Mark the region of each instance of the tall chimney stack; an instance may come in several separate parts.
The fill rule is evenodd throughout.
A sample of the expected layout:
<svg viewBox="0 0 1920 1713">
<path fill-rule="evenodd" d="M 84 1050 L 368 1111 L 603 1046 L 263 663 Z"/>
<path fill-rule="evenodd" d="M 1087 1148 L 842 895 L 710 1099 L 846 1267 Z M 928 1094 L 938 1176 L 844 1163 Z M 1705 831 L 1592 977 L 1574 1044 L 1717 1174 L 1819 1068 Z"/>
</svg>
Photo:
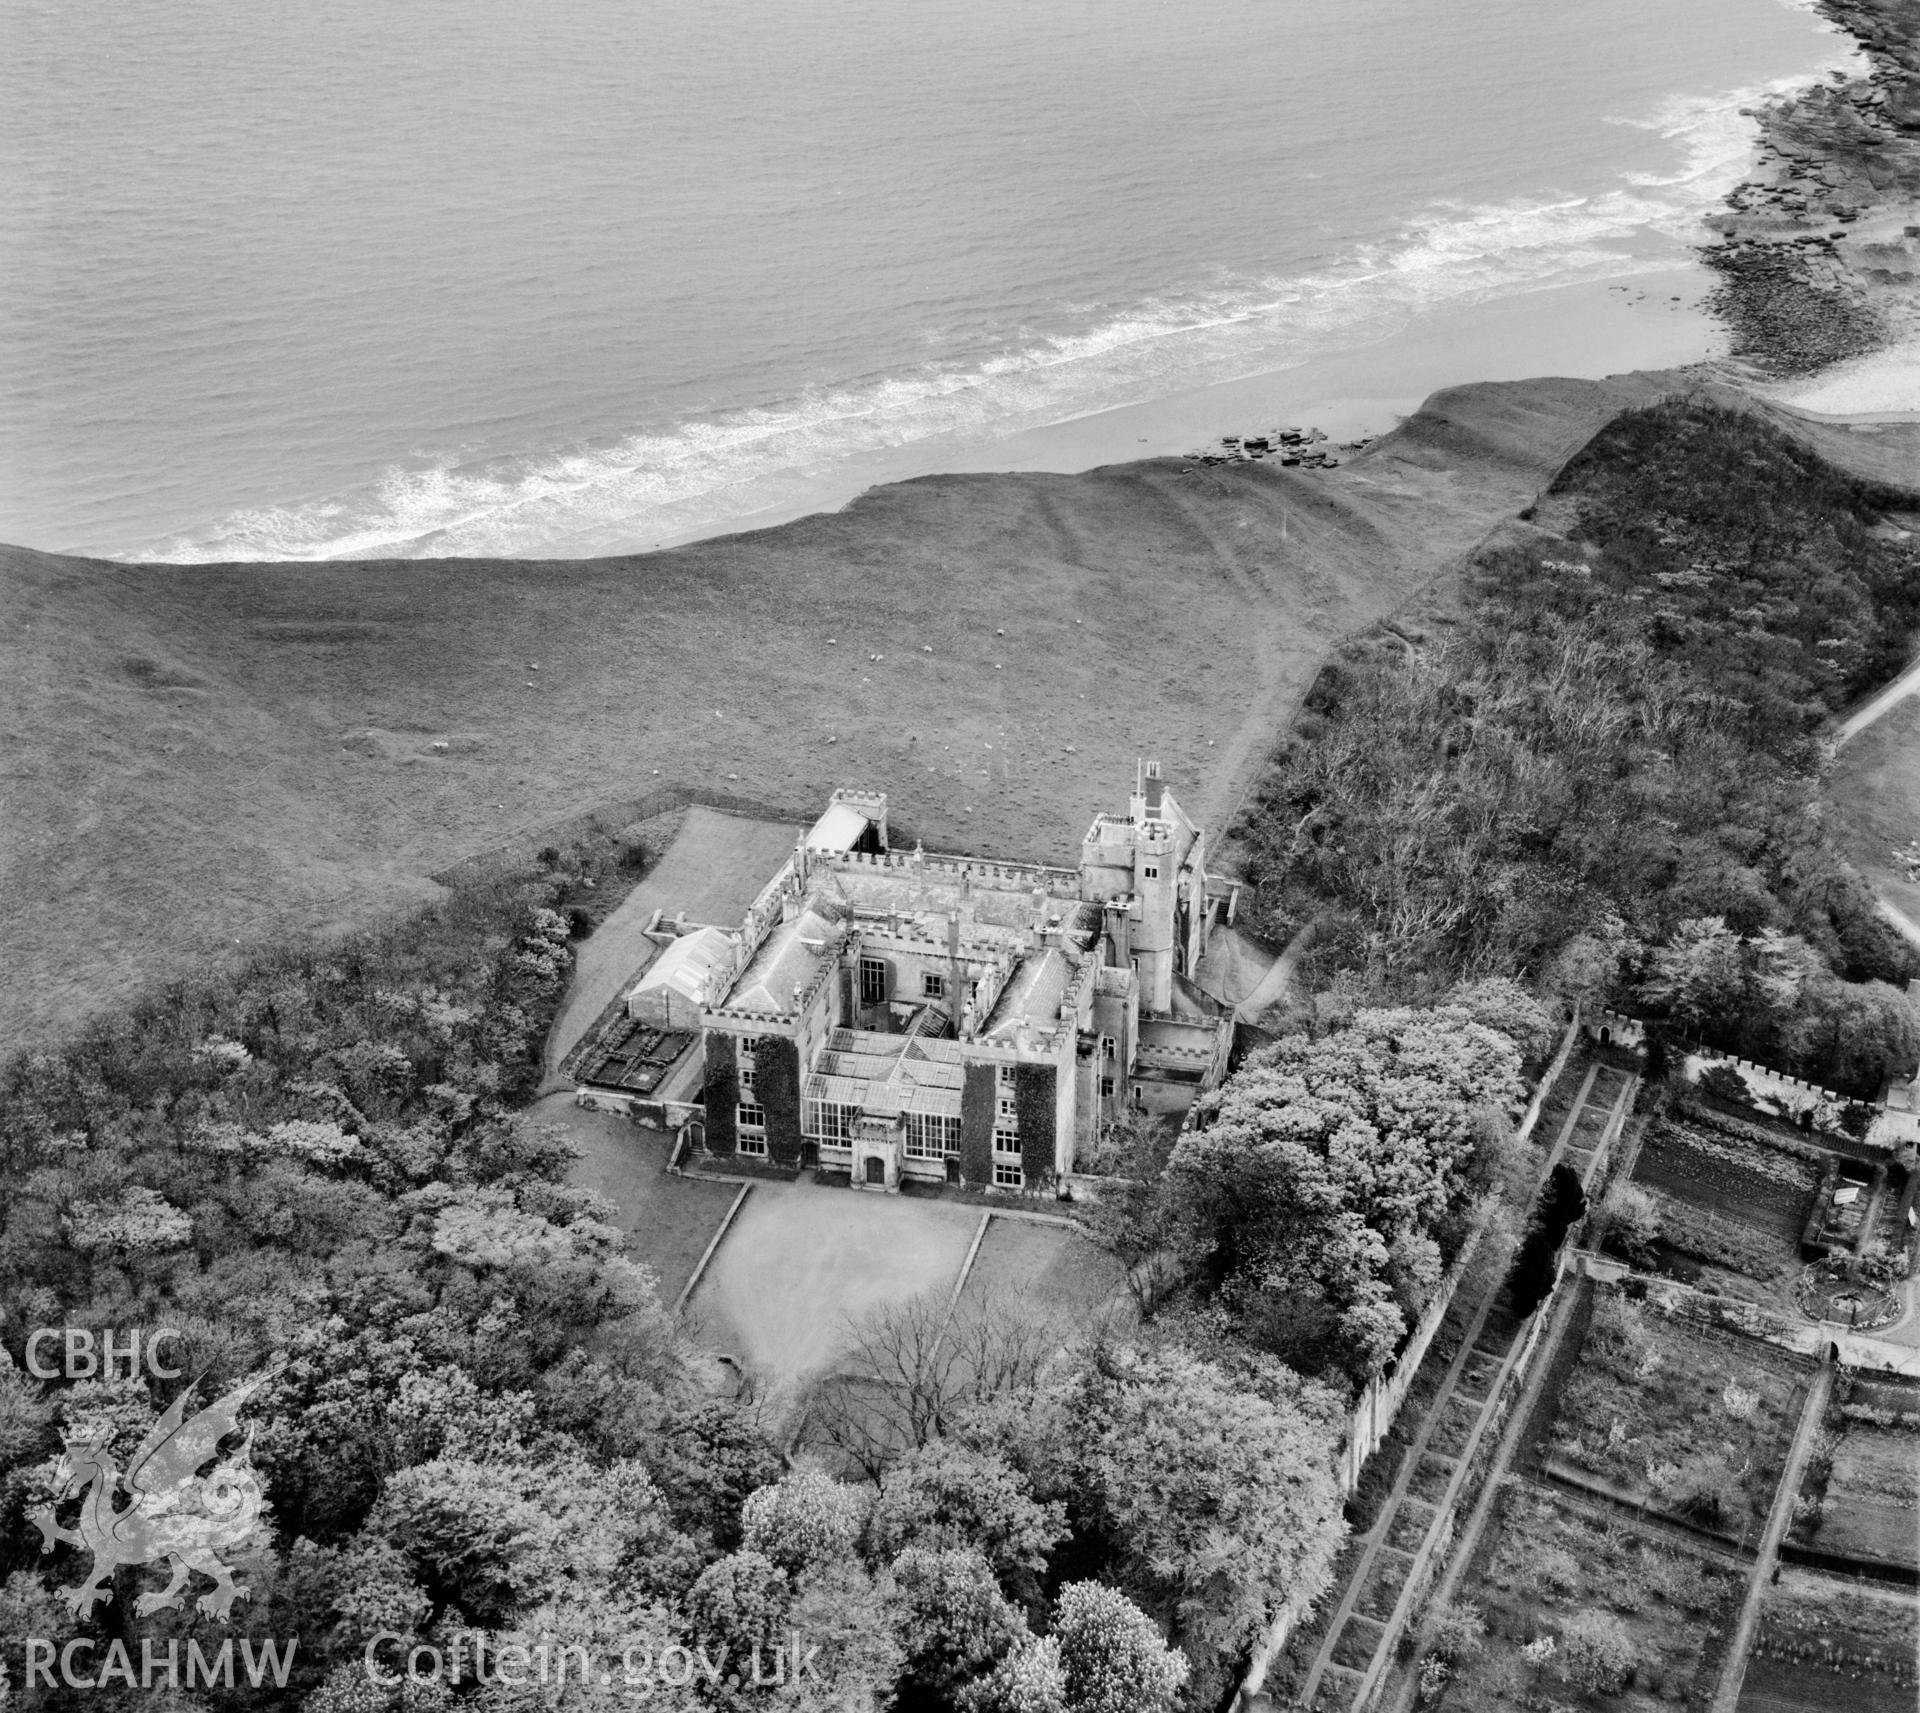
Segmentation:
<svg viewBox="0 0 1920 1713">
<path fill-rule="evenodd" d="M 962 1015 L 965 998 L 960 957 L 960 920 L 958 911 L 948 911 L 948 1007 L 954 1023 L 956 1039 L 961 1035 Z"/>
</svg>

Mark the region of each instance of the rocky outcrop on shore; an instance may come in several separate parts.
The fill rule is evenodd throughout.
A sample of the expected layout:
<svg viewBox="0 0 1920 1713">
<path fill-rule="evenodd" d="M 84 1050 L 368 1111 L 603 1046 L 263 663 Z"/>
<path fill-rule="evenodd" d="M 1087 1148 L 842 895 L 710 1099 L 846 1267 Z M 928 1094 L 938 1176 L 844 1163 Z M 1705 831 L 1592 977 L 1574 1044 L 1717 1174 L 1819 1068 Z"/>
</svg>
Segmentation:
<svg viewBox="0 0 1920 1713">
<path fill-rule="evenodd" d="M 1703 257 L 1722 277 L 1712 304 L 1733 330 L 1732 356 L 1768 376 L 1800 375 L 1920 333 L 1920 0 L 1826 0 L 1820 10 L 1857 39 L 1869 61 L 1865 75 L 1833 79 L 1762 110 L 1761 158 L 1753 174 L 1727 198 L 1727 211 L 1708 222 L 1722 237 Z"/>
</svg>

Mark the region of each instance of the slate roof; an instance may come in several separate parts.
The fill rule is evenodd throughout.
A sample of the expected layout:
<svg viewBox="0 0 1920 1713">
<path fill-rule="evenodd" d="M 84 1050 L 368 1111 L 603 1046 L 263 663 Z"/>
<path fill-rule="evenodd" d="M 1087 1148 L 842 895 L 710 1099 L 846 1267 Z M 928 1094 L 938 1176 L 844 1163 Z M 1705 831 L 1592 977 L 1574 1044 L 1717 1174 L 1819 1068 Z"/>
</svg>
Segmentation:
<svg viewBox="0 0 1920 1713">
<path fill-rule="evenodd" d="M 811 851 L 843 851 L 852 849 L 871 824 L 869 817 L 845 803 L 834 803 L 822 814 L 806 837 L 806 848 Z"/>
<path fill-rule="evenodd" d="M 837 924 L 808 905 L 791 920 L 774 926 L 731 991 L 719 1003 L 728 1008 L 752 1010 L 784 1015 L 793 1012 L 795 987 L 806 985 L 822 965 L 836 955 L 838 940 Z"/>
<path fill-rule="evenodd" d="M 1022 1019 L 1034 1028 L 1049 1031 L 1057 1026 L 1059 1010 L 1072 979 L 1073 965 L 1062 951 L 1051 948 L 1024 958 L 1000 993 L 982 1034 L 988 1040 L 1011 1041 L 1016 1037 Z"/>
</svg>

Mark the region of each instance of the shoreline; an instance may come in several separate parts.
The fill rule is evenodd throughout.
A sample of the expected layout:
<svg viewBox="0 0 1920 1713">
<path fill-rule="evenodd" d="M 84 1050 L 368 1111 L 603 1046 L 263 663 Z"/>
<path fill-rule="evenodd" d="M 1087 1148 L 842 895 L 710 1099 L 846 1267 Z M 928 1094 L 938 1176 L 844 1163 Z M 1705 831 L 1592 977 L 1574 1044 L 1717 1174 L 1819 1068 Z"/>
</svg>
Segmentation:
<svg viewBox="0 0 1920 1713">
<path fill-rule="evenodd" d="M 1920 0 L 1819 0 L 1817 12 L 1856 42 L 1867 64 L 1863 75 L 1838 74 L 1759 108 L 1760 140 L 1755 166 L 1705 224 L 1718 236 L 1700 251 L 1720 282 L 1708 303 L 1728 326 L 1731 347 L 1725 375 L 1769 397 L 1832 413 L 1920 408 Z"/>
<path fill-rule="evenodd" d="M 1258 433 L 1280 421 L 1314 424 L 1337 441 L 1384 434 L 1445 386 L 1545 376 L 1595 380 L 1637 371 L 1678 370 L 1733 383 L 1764 399 L 1840 420 L 1920 418 L 1920 0 L 1818 0 L 1812 8 L 1866 57 L 1861 76 L 1832 71 L 1753 110 L 1760 125 L 1752 163 L 1719 212 L 1707 215 L 1688 261 L 1649 257 L 1644 272 L 1547 286 L 1423 315 L 1372 343 L 1315 356 L 1293 366 L 1098 411 L 973 446 L 927 442 L 850 464 L 825 504 L 835 510 L 871 487 L 925 475 L 1052 471 L 1067 474 L 1214 445 L 1223 433 Z M 820 496 L 763 509 L 727 528 L 662 539 L 662 547 L 775 525 L 821 509 Z"/>
<path fill-rule="evenodd" d="M 1079 473 L 1147 458 L 1185 455 L 1228 434 L 1262 433 L 1281 421 L 1319 427 L 1337 442 L 1386 433 L 1446 386 L 1550 376 L 1592 380 L 1661 369 L 1729 382 L 1763 399 L 1837 419 L 1920 417 L 1920 0 L 1819 0 L 1813 8 L 1866 56 L 1864 74 L 1828 73 L 1753 110 L 1760 129 L 1750 169 L 1703 225 L 1689 258 L 1625 251 L 1620 275 L 1552 284 L 1422 314 L 1372 342 L 1315 355 L 1288 367 L 1172 392 L 978 442 L 943 436 L 850 459 L 786 498 L 730 520 L 660 536 L 656 550 L 760 530 L 843 507 L 871 489 L 922 477 L 953 474 Z"/>
<path fill-rule="evenodd" d="M 1311 291 L 1298 327 L 1245 350 L 1245 373 L 1222 365 L 1152 378 L 1141 372 L 1134 390 L 1070 388 L 1040 409 L 891 411 L 850 399 L 845 430 L 814 436 L 805 422 L 730 423 L 714 448 L 646 438 L 583 445 L 544 468 L 537 460 L 411 465 L 335 497 L 342 522 L 301 526 L 328 504 L 316 496 L 261 508 L 262 524 L 204 529 L 104 550 L 122 562 L 187 564 L 258 558 L 298 562 L 498 556 L 544 561 L 645 553 L 838 511 L 866 491 L 923 476 L 1002 471 L 1070 474 L 1147 456 L 1184 455 L 1229 433 L 1261 433 L 1284 421 L 1316 425 L 1337 440 L 1382 433 L 1446 386 L 1543 375 L 1579 378 L 1729 364 L 1733 349 L 1722 322 L 1703 303 L 1720 282 L 1700 253 L 1710 237 L 1700 224 L 1732 182 L 1755 171 L 1758 127 L 1749 104 L 1860 65 L 1855 39 L 1821 17 L 1804 69 L 1729 79 L 1711 96 L 1671 97 L 1655 118 L 1616 122 L 1663 136 L 1681 158 L 1635 154 L 1615 189 L 1548 205 L 1568 231 L 1591 234 L 1562 254 L 1556 242 L 1508 268 L 1505 224 L 1482 239 L 1468 210 L 1452 210 L 1445 290 L 1399 281 L 1397 252 L 1349 284 L 1373 309 L 1321 328 Z"/>
<path fill-rule="evenodd" d="M 1680 370 L 1731 382 L 1760 397 L 1834 420 L 1920 420 L 1920 0 L 1819 0 L 1813 9 L 1858 47 L 1867 62 L 1862 76 L 1833 72 L 1755 110 L 1760 128 L 1750 171 L 1706 220 L 1691 261 L 1616 279 L 1549 286 L 1432 314 L 1370 345 L 1315 357 L 1291 368 L 1199 388 L 1024 432 L 998 444 L 1000 464 L 980 457 L 944 467 L 954 471 L 1088 469 L 1107 462 L 1186 452 L 1227 432 L 1258 432 L 1271 420 L 1312 422 L 1338 440 L 1385 433 L 1445 385 L 1549 375 L 1598 380 L 1633 371 Z"/>
<path fill-rule="evenodd" d="M 777 527 L 805 516 L 836 513 L 862 495 L 899 482 L 950 475 L 1076 474 L 1151 458 L 1183 456 L 1230 433 L 1258 433 L 1282 420 L 1320 427 L 1335 441 L 1382 435 L 1416 412 L 1429 396 L 1450 386 L 1548 377 L 1595 381 L 1629 373 L 1711 366 L 1727 352 L 1727 334 L 1704 305 L 1715 282 L 1703 265 L 1681 263 L 1615 279 L 1558 284 L 1424 315 L 1368 344 L 1317 355 L 1291 367 L 1175 391 L 979 442 L 936 438 L 847 460 L 805 493 L 752 511 L 725 526 L 664 535 L 644 553 Z"/>
<path fill-rule="evenodd" d="M 1765 399 L 1836 419 L 1905 421 L 1920 417 L 1920 0 L 1816 0 L 1815 11 L 1860 49 L 1867 67 L 1858 77 L 1835 71 L 1759 108 L 1754 161 L 1719 213 L 1708 215 L 1690 261 L 1615 279 L 1548 286 L 1428 315 L 1369 345 L 1317 356 L 1294 367 L 1182 392 L 1027 431 L 996 444 L 999 462 L 980 454 L 943 466 L 947 471 L 1084 470 L 1127 459 L 1183 453 L 1229 432 L 1258 432 L 1274 419 L 1314 423 L 1338 440 L 1385 433 L 1445 385 L 1548 375 L 1597 380 L 1632 371 L 1681 370 L 1732 382 Z"/>
<path fill-rule="evenodd" d="M 1587 274 L 1415 313 L 1374 338 L 1238 378 L 1193 385 L 1002 434 L 953 431 L 770 472 L 702 495 L 617 531 L 600 522 L 508 555 L 527 563 L 638 555 L 763 530 L 803 517 L 837 513 L 864 493 L 899 482 L 947 474 L 1077 473 L 1137 459 L 1188 454 L 1229 434 L 1262 434 L 1282 422 L 1316 426 L 1338 441 L 1383 434 L 1447 386 L 1548 376 L 1587 380 L 1660 369 L 1731 382 L 1767 400 L 1837 417 L 1920 409 L 1920 0 L 1818 0 L 1810 6 L 1866 66 L 1861 75 L 1831 69 L 1747 112 L 1759 126 L 1750 163 L 1718 212 L 1705 214 L 1690 248 L 1675 231 L 1648 227 L 1606 243 L 1616 261 L 1586 257 Z M 273 555 L 284 564 L 474 556 L 456 536 L 420 535 L 407 542 Z M 222 562 L 230 556 L 179 558 L 158 544 L 111 562 L 184 565 Z"/>
</svg>

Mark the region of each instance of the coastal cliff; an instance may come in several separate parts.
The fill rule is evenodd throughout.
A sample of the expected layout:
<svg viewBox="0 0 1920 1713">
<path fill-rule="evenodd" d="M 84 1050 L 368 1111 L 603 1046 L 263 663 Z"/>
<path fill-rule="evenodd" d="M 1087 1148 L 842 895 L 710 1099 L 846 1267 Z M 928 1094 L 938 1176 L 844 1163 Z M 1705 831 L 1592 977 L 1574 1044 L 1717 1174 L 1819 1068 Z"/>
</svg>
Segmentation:
<svg viewBox="0 0 1920 1713">
<path fill-rule="evenodd" d="M 939 476 L 875 489 L 841 512 L 653 554 L 573 562 L 429 561 L 138 567 L 0 548 L 0 723 L 9 756 L 0 840 L 0 1029 L 18 1043 L 46 1039 L 113 999 L 276 939 L 357 924 L 433 893 L 432 873 L 505 841 L 532 853 L 555 823 L 680 784 L 807 815 L 839 783 L 887 789 L 901 838 L 1057 860 L 1145 754 L 1157 756 L 1205 823 L 1222 829 L 1315 675 L 1341 640 L 1444 588 L 1453 569 L 1493 532 L 1515 530 L 1559 468 L 1620 412 L 1698 385 L 1666 373 L 1454 387 L 1335 471 L 1153 460 L 1074 475 Z M 1831 461 L 1881 483 L 1920 468 L 1920 426 L 1826 424 L 1747 400 Z"/>
</svg>

